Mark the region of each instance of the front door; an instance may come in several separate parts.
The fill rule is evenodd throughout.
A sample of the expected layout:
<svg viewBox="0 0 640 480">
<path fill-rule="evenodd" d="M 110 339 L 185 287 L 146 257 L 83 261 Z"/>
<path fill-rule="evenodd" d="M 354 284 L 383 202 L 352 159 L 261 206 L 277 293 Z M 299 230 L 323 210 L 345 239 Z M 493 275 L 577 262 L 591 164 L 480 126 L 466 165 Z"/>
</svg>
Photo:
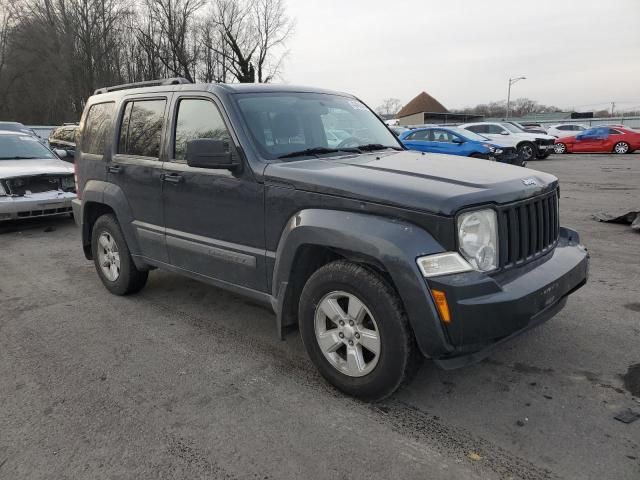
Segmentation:
<svg viewBox="0 0 640 480">
<path fill-rule="evenodd" d="M 107 166 L 109 182 L 118 186 L 124 193 L 132 218 L 130 219 L 136 233 L 142 256 L 162 262 L 167 262 L 167 254 L 165 242 L 162 207 L 162 186 L 161 182 L 162 164 L 160 157 L 160 147 L 164 134 L 165 114 L 170 97 L 164 96 L 146 97 L 134 96 L 129 98 L 122 104 L 119 114 L 118 144 L 116 152 Z"/>
<path fill-rule="evenodd" d="M 263 186 L 256 181 L 250 168 L 245 164 L 238 170 L 189 167 L 186 161 L 187 142 L 194 139 L 211 138 L 228 141 L 232 153 L 241 164 L 241 157 L 214 96 L 195 96 L 184 94 L 173 98 L 171 136 L 167 144 L 168 161 L 164 163 L 163 182 L 163 201 L 169 263 L 186 271 L 255 290 L 266 291 Z"/>
</svg>

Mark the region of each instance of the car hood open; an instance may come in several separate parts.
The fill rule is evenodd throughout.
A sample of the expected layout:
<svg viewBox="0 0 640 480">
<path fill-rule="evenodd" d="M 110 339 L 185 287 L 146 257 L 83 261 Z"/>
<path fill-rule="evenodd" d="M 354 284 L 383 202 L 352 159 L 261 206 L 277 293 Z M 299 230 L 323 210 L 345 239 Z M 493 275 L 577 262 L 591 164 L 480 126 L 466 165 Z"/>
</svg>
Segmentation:
<svg viewBox="0 0 640 480">
<path fill-rule="evenodd" d="M 537 195 L 557 186 L 557 178 L 549 174 L 525 168 L 465 157 L 409 151 L 393 152 L 386 151 L 367 154 L 302 160 L 298 161 L 269 164 L 265 170 L 265 183 L 288 184 L 297 189 L 356 199 L 445 215 L 452 215 L 462 208 L 477 205 L 494 203 L 503 204 Z"/>
<path fill-rule="evenodd" d="M 58 159 L 23 159 L 19 160 L 0 160 L 0 178 L 12 178 L 26 176 L 42 175 L 49 174 L 56 175 L 73 174 L 74 170 L 73 165 Z"/>
</svg>

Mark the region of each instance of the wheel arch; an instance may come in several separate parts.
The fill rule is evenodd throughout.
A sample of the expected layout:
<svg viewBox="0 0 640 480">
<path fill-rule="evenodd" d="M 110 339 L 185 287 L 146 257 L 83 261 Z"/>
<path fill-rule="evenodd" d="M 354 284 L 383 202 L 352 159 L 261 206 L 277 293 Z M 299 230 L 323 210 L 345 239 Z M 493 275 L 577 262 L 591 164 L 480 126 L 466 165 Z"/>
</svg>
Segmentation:
<svg viewBox="0 0 640 480">
<path fill-rule="evenodd" d="M 107 182 L 93 180 L 86 183 L 82 196 L 82 204 L 81 217 L 83 250 L 87 259 L 92 259 L 91 242 L 93 226 L 98 218 L 105 214 L 113 214 L 118 222 L 122 231 L 137 268 L 141 269 L 147 266 L 135 256 L 140 253 L 137 237 L 131 225 L 133 219 L 130 207 L 122 190 L 117 186 Z"/>
<path fill-rule="evenodd" d="M 294 215 L 287 224 L 279 242 L 272 279 L 273 306 L 276 313 L 279 333 L 282 337 L 286 328 L 298 324 L 297 311 L 299 296 L 308 278 L 320 267 L 334 260 L 345 259 L 365 266 L 382 276 L 397 293 L 403 305 L 419 347 L 423 354 L 430 356 L 441 355 L 448 352 L 451 348 L 432 301 L 427 285 L 418 268 L 415 259 L 420 256 L 444 251 L 443 247 L 425 230 L 409 223 L 395 219 L 368 214 L 329 210 L 311 209 L 301 211 Z"/>
</svg>

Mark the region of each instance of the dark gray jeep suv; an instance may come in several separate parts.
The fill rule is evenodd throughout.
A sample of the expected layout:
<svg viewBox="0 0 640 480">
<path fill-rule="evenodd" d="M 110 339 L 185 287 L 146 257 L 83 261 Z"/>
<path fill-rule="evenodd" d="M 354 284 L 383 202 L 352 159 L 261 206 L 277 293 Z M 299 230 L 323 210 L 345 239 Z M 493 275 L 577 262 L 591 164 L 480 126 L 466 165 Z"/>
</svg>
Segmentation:
<svg viewBox="0 0 640 480">
<path fill-rule="evenodd" d="M 368 107 L 351 95 L 303 87 L 245 84 L 234 85 L 190 84 L 180 78 L 100 89 L 88 101 L 81 121 L 76 166 L 79 199 L 73 204 L 86 258 L 94 260 L 98 275 L 108 290 L 121 296 L 142 289 L 150 269 L 163 268 L 237 292 L 273 307 L 280 336 L 290 327 L 298 326 L 307 352 L 323 376 L 342 391 L 371 401 L 394 393 L 424 356 L 447 368 L 459 367 L 484 358 L 492 348 L 554 316 L 565 304 L 568 295 L 586 283 L 589 257 L 576 232 L 559 226 L 558 213 L 559 191 L 556 177 L 519 167 L 407 150 Z"/>
</svg>

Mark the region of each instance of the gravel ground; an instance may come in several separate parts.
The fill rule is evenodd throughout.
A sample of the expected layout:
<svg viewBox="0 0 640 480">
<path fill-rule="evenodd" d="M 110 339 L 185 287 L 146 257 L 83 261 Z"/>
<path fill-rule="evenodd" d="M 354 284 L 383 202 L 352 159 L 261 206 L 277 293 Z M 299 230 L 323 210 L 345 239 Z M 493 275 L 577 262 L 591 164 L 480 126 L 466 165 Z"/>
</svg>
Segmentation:
<svg viewBox="0 0 640 480">
<path fill-rule="evenodd" d="M 140 294 L 125 298 L 109 295 L 82 254 L 75 225 L 68 219 L 8 224 L 0 227 L 0 479 L 122 478 L 331 479 L 589 478 L 636 479 L 640 477 L 640 420 L 626 425 L 613 417 L 628 407 L 640 412 L 639 392 L 640 368 L 629 368 L 640 363 L 640 235 L 621 225 L 598 223 L 589 217 L 597 211 L 640 210 L 640 155 L 556 155 L 529 166 L 558 175 L 561 182 L 561 224 L 578 229 L 593 258 L 589 284 L 571 297 L 567 306 L 556 318 L 499 350 L 479 365 L 456 371 L 443 371 L 426 361 L 413 382 L 388 401 L 371 406 L 338 394 L 318 376 L 306 356 L 297 333 L 278 341 L 271 312 L 229 293 L 165 272 L 153 271 L 147 286 Z"/>
</svg>

